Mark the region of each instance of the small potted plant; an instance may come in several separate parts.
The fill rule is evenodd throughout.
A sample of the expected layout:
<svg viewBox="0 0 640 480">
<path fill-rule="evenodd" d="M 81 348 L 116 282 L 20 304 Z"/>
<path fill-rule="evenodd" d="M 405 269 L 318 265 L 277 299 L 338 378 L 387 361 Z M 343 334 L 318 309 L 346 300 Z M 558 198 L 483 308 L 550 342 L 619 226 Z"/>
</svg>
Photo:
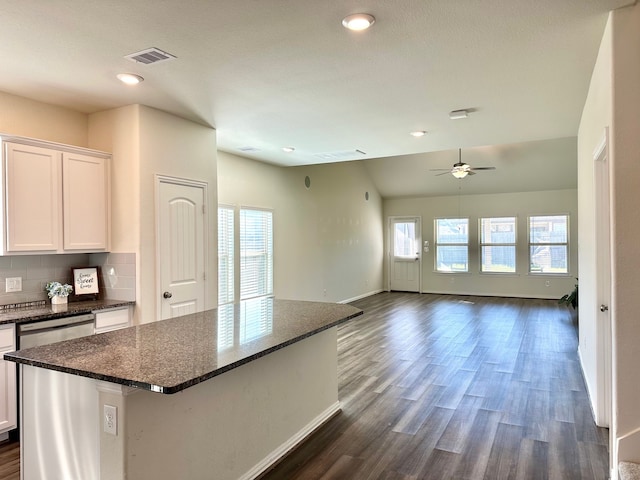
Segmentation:
<svg viewBox="0 0 640 480">
<path fill-rule="evenodd" d="M 73 290 L 72 286 L 68 284 L 64 284 L 64 285 L 56 281 L 46 283 L 45 289 L 53 305 L 60 304 L 66 304 L 68 300 L 68 296 Z"/>
<path fill-rule="evenodd" d="M 574 310 L 576 310 L 578 306 L 578 280 L 576 277 L 576 283 L 574 289 L 571 293 L 563 295 L 557 303 L 567 305 L 571 305 Z"/>
</svg>

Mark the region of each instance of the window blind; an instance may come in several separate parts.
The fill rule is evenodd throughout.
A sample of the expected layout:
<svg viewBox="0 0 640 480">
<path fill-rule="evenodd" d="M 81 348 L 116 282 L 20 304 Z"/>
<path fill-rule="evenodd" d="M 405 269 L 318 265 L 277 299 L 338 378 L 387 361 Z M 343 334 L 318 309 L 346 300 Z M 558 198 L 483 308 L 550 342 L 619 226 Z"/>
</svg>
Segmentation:
<svg viewBox="0 0 640 480">
<path fill-rule="evenodd" d="M 273 216 L 272 211 L 253 209 L 240 209 L 240 300 L 262 296 L 273 295 Z"/>
</svg>

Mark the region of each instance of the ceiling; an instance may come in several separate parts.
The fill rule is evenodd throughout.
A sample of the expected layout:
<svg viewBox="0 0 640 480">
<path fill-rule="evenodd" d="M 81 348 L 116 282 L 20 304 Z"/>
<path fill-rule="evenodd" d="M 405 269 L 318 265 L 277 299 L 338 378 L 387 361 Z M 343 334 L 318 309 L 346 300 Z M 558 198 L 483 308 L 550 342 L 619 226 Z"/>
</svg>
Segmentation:
<svg viewBox="0 0 640 480">
<path fill-rule="evenodd" d="M 0 56 L 3 62 L 0 90 L 87 113 L 135 103 L 151 106 L 217 128 L 219 149 L 283 166 L 363 159 L 383 195 L 425 193 L 424 179 L 432 180 L 429 169 L 451 166 L 457 159 L 457 148 L 463 148 L 463 160 L 473 165 L 494 165 L 499 169 L 464 179 L 500 191 L 499 178 L 509 183 L 511 164 L 532 161 L 531 172 L 558 166 L 563 161 L 572 165 L 575 178 L 575 137 L 608 12 L 634 2 L 630 0 L 402 0 L 134 0 L 3 0 L 0 18 Z M 178 57 L 152 66 L 135 63 L 124 56 L 153 46 Z M 340 23 L 347 14 L 365 11 L 377 17 L 374 25 L 366 32 L 348 32 Z M 117 82 L 115 74 L 130 71 L 146 78 L 142 84 L 129 88 Z M 451 110 L 470 108 L 469 118 L 453 121 L 447 116 Z M 454 179 L 443 176 L 433 179 L 434 189 L 442 189 Z M 547 156 L 516 155 L 530 148 Z M 391 185 L 402 166 L 408 175 Z M 429 133 L 418 139 L 408 134 L 417 129 Z M 284 146 L 296 147 L 293 153 L 282 152 Z M 551 140 L 547 148 L 537 142 Z"/>
</svg>

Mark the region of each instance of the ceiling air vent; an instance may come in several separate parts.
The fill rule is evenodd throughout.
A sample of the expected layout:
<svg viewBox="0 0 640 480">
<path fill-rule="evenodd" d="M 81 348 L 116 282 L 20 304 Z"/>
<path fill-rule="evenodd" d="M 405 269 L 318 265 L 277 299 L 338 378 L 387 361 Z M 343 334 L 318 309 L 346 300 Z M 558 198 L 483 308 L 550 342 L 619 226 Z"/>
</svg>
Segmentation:
<svg viewBox="0 0 640 480">
<path fill-rule="evenodd" d="M 365 152 L 358 149 L 354 150 L 321 153 L 315 154 L 313 156 L 322 160 L 344 160 L 356 158 L 362 155 L 366 155 Z"/>
<path fill-rule="evenodd" d="M 176 57 L 173 55 L 158 49 L 154 47 L 139 52 L 133 53 L 124 57 L 137 63 L 142 63 L 146 65 L 158 63 L 164 61 L 175 59 Z"/>
</svg>

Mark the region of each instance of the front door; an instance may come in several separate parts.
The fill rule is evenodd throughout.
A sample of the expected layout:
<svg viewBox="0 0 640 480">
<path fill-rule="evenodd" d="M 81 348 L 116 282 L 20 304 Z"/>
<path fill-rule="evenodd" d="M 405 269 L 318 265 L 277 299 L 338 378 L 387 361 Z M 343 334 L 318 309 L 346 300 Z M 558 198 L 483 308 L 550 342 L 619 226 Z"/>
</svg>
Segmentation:
<svg viewBox="0 0 640 480">
<path fill-rule="evenodd" d="M 421 237 L 421 224 L 420 217 L 392 217 L 389 222 L 390 242 L 390 263 L 389 268 L 390 290 L 397 291 L 420 292 L 420 279 L 421 257 L 420 251 Z"/>
<path fill-rule="evenodd" d="M 161 320 L 204 310 L 205 300 L 206 264 L 205 217 L 206 184 L 165 177 L 157 177 L 158 197 L 158 253 L 159 299 Z"/>
</svg>

